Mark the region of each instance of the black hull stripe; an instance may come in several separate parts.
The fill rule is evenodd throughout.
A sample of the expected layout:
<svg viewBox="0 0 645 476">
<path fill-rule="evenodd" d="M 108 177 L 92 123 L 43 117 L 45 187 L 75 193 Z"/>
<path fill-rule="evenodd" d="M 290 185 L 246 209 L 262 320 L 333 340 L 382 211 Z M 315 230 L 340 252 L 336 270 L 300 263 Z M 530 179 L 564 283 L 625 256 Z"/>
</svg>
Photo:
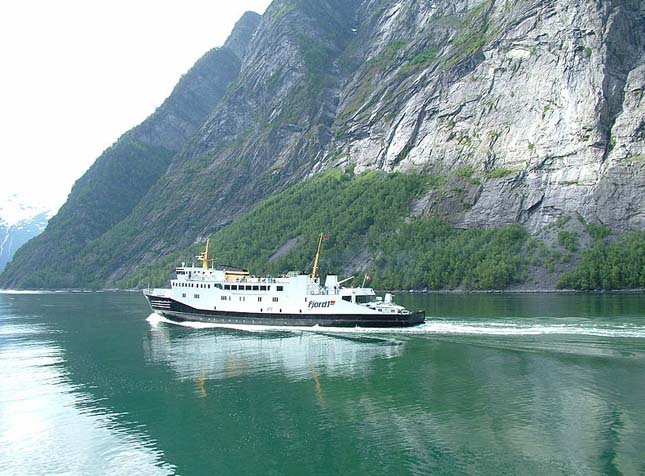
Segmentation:
<svg viewBox="0 0 645 476">
<path fill-rule="evenodd" d="M 169 298 L 146 296 L 153 310 L 163 316 L 175 321 L 194 321 L 221 324 L 231 324 L 289 326 L 308 327 L 317 325 L 325 327 L 408 327 L 420 324 L 425 321 L 425 313 L 421 311 L 406 315 L 396 314 L 370 314 L 328 314 L 322 315 L 300 314 L 274 313 L 251 314 L 242 312 L 207 310 L 199 310 Z"/>
</svg>

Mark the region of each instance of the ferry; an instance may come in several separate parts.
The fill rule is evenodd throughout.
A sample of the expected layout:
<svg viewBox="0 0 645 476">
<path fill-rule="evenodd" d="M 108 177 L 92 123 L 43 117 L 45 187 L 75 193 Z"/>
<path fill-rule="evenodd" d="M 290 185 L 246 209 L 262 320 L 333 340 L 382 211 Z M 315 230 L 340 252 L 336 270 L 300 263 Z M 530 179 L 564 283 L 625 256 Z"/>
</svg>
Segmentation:
<svg viewBox="0 0 645 476">
<path fill-rule="evenodd" d="M 196 259 L 202 262 L 202 266 L 181 266 L 176 268 L 176 278 L 171 280 L 170 288 L 145 290 L 144 294 L 153 312 L 172 321 L 193 321 L 219 324 L 236 325 L 349 327 L 408 327 L 418 325 L 425 321 L 425 311 L 412 312 L 394 303 L 392 295 L 388 293 L 382 298 L 376 295 L 373 289 L 365 287 L 365 279 L 361 287 L 348 287 L 343 285 L 355 277 L 339 280 L 337 275 L 327 275 L 323 285 L 318 274 L 321 252 L 326 236 L 321 233 L 311 274 L 291 272 L 283 276 L 252 276 L 247 269 L 225 265 L 214 265 L 214 260 L 209 258 L 209 240 L 204 250 Z"/>
</svg>

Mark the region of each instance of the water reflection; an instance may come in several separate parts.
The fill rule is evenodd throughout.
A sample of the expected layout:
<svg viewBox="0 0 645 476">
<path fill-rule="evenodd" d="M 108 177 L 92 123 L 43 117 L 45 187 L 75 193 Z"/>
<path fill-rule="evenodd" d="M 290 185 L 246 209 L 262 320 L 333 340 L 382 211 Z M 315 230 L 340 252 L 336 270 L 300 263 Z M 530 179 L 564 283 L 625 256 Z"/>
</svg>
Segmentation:
<svg viewBox="0 0 645 476">
<path fill-rule="evenodd" d="M 201 389 L 205 379 L 213 380 L 249 376 L 259 373 L 279 373 L 292 380 L 314 378 L 321 373 L 328 377 L 362 377 L 372 371 L 372 362 L 376 359 L 388 359 L 402 355 L 405 341 L 392 338 L 361 336 L 328 335 L 319 333 L 280 331 L 248 332 L 229 329 L 206 329 L 198 330 L 181 328 L 173 325 L 154 322 L 151 326 L 148 338 L 144 343 L 145 356 L 150 362 L 164 363 L 172 368 L 180 378 L 196 380 Z"/>
<path fill-rule="evenodd" d="M 163 454 L 155 448 L 154 441 L 140 431 L 125 430 L 113 413 L 101 407 L 92 397 L 71 383 L 65 370 L 66 358 L 64 351 L 50 339 L 52 333 L 43 324 L 24 324 L 21 319 L 7 315 L 8 308 L 0 302 L 0 396 L 0 473 L 9 475 L 48 474 L 69 474 L 120 475 L 127 474 L 158 475 L 173 474 L 173 467 L 163 463 Z"/>
<path fill-rule="evenodd" d="M 452 297 L 435 314 L 447 316 L 412 332 L 335 334 L 285 331 L 246 332 L 217 329 L 193 329 L 146 322 L 149 311 L 140 296 L 123 294 L 10 296 L 15 319 L 0 310 L 0 380 L 0 474 L 164 474 L 238 474 L 377 475 L 474 474 L 645 474 L 644 455 L 645 321 L 631 306 L 639 299 L 616 302 L 611 315 L 571 317 L 578 297 L 560 296 L 563 312 L 550 319 L 543 314 L 512 318 L 527 312 L 520 299 L 511 300 L 513 309 L 497 311 L 505 303 L 497 298 L 476 299 L 470 312 L 459 307 L 468 298 Z M 419 306 L 428 308 L 438 303 L 432 296 Z"/>
</svg>

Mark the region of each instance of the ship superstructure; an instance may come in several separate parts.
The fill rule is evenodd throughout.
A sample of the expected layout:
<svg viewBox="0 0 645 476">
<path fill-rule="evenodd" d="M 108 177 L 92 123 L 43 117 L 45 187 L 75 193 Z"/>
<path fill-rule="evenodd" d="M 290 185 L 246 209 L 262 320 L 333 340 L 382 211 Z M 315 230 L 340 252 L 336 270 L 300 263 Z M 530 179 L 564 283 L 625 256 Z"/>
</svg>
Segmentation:
<svg viewBox="0 0 645 476">
<path fill-rule="evenodd" d="M 226 324 L 252 324 L 286 326 L 332 326 L 395 327 L 410 326 L 422 323 L 426 319 L 423 311 L 413 313 L 394 303 L 390 294 L 386 294 L 384 298 L 378 297 L 372 288 L 343 286 L 354 277 L 339 281 L 337 275 L 327 275 L 323 285 L 318 275 L 320 255 L 325 236 L 321 233 L 311 275 L 292 272 L 282 276 L 253 276 L 246 269 L 224 265 L 212 266 L 213 260 L 209 258 L 209 242 L 197 259 L 202 262 L 202 267 L 182 265 L 176 269 L 176 278 L 172 279 L 170 288 L 148 290 L 144 292 L 154 312 L 172 320 L 208 322 Z"/>
</svg>

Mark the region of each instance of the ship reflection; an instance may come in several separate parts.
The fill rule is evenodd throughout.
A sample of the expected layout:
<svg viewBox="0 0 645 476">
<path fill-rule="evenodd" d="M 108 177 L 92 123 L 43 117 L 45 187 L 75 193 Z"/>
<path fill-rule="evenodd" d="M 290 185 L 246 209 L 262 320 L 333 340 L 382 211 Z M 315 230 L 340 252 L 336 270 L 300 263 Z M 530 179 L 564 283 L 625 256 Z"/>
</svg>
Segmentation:
<svg viewBox="0 0 645 476">
<path fill-rule="evenodd" d="M 263 373 L 279 373 L 291 379 L 311 379 L 313 373 L 315 381 L 320 374 L 327 377 L 344 376 L 361 377 L 372 371 L 372 363 L 378 359 L 387 359 L 400 356 L 404 347 L 404 341 L 399 340 L 368 337 L 329 335 L 311 332 L 297 332 L 283 331 L 249 332 L 227 329 L 188 329 L 166 324 L 151 327 L 144 345 L 146 359 L 153 363 L 163 363 L 173 369 L 181 379 L 195 380 L 200 388 L 199 392 L 204 394 L 203 385 L 204 380 L 225 379 Z"/>
</svg>

